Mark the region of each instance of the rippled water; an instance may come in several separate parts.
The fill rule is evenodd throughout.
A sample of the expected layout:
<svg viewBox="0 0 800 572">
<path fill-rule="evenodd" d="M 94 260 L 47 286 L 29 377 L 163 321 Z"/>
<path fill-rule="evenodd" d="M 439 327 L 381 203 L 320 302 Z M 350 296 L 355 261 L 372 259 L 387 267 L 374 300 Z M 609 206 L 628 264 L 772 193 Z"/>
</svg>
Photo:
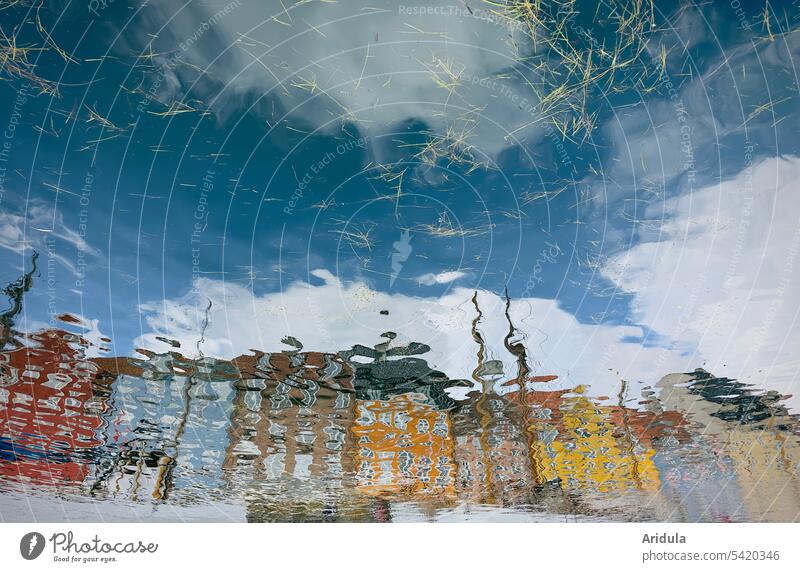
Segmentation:
<svg viewBox="0 0 800 572">
<path fill-rule="evenodd" d="M 476 333 L 477 354 L 473 380 L 452 380 L 427 365 L 425 345 L 392 346 L 390 341 L 334 353 L 304 352 L 298 339 L 285 339 L 291 349 L 277 353 L 255 352 L 229 361 L 207 358 L 189 360 L 176 351 L 158 354 L 143 350 L 138 358 L 84 358 L 87 341 L 64 330 L 52 329 L 17 338 L 0 356 L 0 513 L 3 519 L 329 521 L 575 519 L 709 521 L 796 520 L 800 509 L 799 450 L 796 416 L 788 414 L 776 392 L 752 393 L 743 384 L 702 371 L 668 375 L 632 404 L 623 381 L 617 395 L 590 398 L 583 386 L 550 391 L 554 376 L 532 376 L 523 365 L 514 378 L 500 380 L 491 361 L 482 361 L 480 335 Z"/>
<path fill-rule="evenodd" d="M 462 2 L 195 0 L 72 2 L 0 0 L 0 286 L 0 420 L 0 520 L 284 521 L 521 520 L 799 521 L 798 434 L 800 351 L 800 136 L 800 10 L 789 0 L 678 3 L 661 0 L 471 0 Z"/>
</svg>

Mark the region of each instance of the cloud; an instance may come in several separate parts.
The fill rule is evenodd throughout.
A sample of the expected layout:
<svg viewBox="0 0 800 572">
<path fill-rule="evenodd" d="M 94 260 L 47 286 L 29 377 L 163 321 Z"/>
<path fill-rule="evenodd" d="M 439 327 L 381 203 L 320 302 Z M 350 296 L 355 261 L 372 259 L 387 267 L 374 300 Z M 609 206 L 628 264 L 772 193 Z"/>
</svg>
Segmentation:
<svg viewBox="0 0 800 572">
<path fill-rule="evenodd" d="M 467 275 L 461 271 L 447 271 L 437 274 L 427 273 L 416 278 L 417 283 L 426 286 L 434 286 L 432 285 L 451 283 Z"/>
<path fill-rule="evenodd" d="M 642 200 L 662 196 L 666 186 L 683 178 L 696 179 L 698 186 L 719 175 L 730 176 L 742 169 L 741 149 L 748 141 L 754 143 L 763 155 L 800 152 L 800 148 L 792 147 L 800 120 L 796 102 L 795 61 L 800 55 L 800 35 L 788 34 L 769 42 L 747 42 L 727 49 L 717 58 L 702 64 L 703 72 L 684 82 L 686 66 L 701 66 L 700 62 L 687 59 L 682 45 L 676 45 L 670 71 L 658 85 L 659 96 L 648 98 L 637 104 L 623 106 L 602 126 L 602 136 L 609 148 L 596 197 L 602 202 L 611 202 L 634 193 Z M 682 28 L 673 31 L 682 42 L 700 41 L 699 23 L 694 12 L 683 11 L 678 21 Z M 675 40 L 670 34 L 663 40 Z M 778 141 L 781 149 L 774 149 Z"/>
<path fill-rule="evenodd" d="M 603 274 L 627 292 L 634 294 L 634 318 L 667 339 L 693 349 L 694 361 L 714 373 L 776 388 L 785 393 L 796 393 L 798 357 L 800 353 L 800 330 L 797 319 L 800 306 L 800 196 L 796 191 L 796 182 L 800 177 L 800 159 L 775 157 L 746 168 L 734 178 L 670 200 L 658 207 L 658 218 L 665 210 L 665 218 L 659 229 L 660 240 L 640 244 L 610 259 L 603 269 Z M 662 359 L 671 359 L 672 350 L 667 347 L 654 363 L 656 368 Z"/>
<path fill-rule="evenodd" d="M 293 124 L 338 134 L 344 121 L 353 121 L 372 138 L 401 129 L 403 121 L 423 120 L 438 134 L 450 128 L 470 134 L 470 140 L 491 155 L 512 144 L 504 136 L 518 129 L 514 137 L 521 140 L 538 132 L 530 113 L 519 111 L 523 101 L 531 109 L 537 101 L 532 91 L 498 76 L 518 65 L 519 46 L 527 46 L 521 28 L 487 10 L 467 9 L 458 3 L 409 6 L 389 0 L 377 0 L 359 8 L 348 2 L 323 2 L 288 4 L 285 11 L 279 3 L 211 1 L 200 4 L 170 0 L 148 5 L 144 21 L 124 49 L 144 50 L 154 29 L 161 30 L 158 41 L 179 52 L 169 57 L 159 55 L 163 67 L 158 88 L 169 97 L 185 95 L 189 88 L 222 116 L 244 109 L 261 96 L 278 99 L 280 109 L 268 104 L 268 123 L 274 125 L 289 117 Z M 206 71 L 198 78 L 197 67 Z"/>
<path fill-rule="evenodd" d="M 67 226 L 61 212 L 55 212 L 52 207 L 37 199 L 33 199 L 28 202 L 24 216 L 7 212 L 0 212 L 0 248 L 7 250 L 22 256 L 28 256 L 34 250 L 44 253 L 49 257 L 58 261 L 77 275 L 79 271 L 72 261 L 59 252 L 59 244 L 65 244 L 92 256 L 99 256 L 99 251 L 89 245 L 81 235 Z"/>
</svg>

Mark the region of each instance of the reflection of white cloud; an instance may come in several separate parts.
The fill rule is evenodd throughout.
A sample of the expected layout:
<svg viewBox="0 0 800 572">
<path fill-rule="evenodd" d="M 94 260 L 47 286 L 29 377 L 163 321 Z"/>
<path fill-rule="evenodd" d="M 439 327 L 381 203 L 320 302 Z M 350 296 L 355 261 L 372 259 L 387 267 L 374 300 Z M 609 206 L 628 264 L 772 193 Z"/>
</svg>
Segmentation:
<svg viewBox="0 0 800 572">
<path fill-rule="evenodd" d="M 603 273 L 626 291 L 635 294 L 635 319 L 669 339 L 686 343 L 695 348 L 694 362 L 714 373 L 755 383 L 762 382 L 785 393 L 794 393 L 800 353 L 800 330 L 797 323 L 800 294 L 797 269 L 800 265 L 800 195 L 796 191 L 796 183 L 800 178 L 800 158 L 772 158 L 744 171 L 734 179 L 671 200 L 651 214 L 659 218 L 663 207 L 668 217 L 661 227 L 660 241 L 640 244 L 610 260 Z M 662 359 L 670 359 L 670 350 L 662 350 Z"/>
<path fill-rule="evenodd" d="M 448 271 L 436 274 L 429 273 L 419 276 L 417 279 L 418 284 L 429 286 L 450 283 L 463 277 L 467 274 L 461 271 Z"/>
<path fill-rule="evenodd" d="M 356 344 L 370 345 L 387 341 L 379 335 L 390 330 L 398 333 L 395 344 L 404 344 L 411 340 L 428 344 L 432 351 L 424 356 L 428 363 L 454 379 L 470 379 L 475 368 L 478 347 L 471 334 L 471 325 L 477 314 L 472 303 L 473 289 L 455 288 L 440 298 L 427 298 L 378 292 L 359 282 L 341 283 L 326 272 L 318 271 L 314 274 L 326 282 L 318 286 L 298 282 L 290 285 L 282 292 L 256 296 L 242 286 L 209 279 L 198 279 L 192 292 L 180 298 L 146 305 L 141 308 L 151 332 L 136 340 L 136 344 L 158 351 L 169 349 L 156 336 L 180 340 L 183 352 L 194 354 L 209 299 L 212 303 L 202 351 L 207 355 L 230 358 L 256 348 L 267 352 L 289 349 L 279 341 L 288 334 L 302 341 L 305 350 L 332 351 L 347 349 Z M 536 374 L 554 374 L 562 376 L 558 383 L 567 386 L 583 383 L 589 384 L 594 392 L 617 395 L 620 381 L 617 371 L 628 379 L 656 382 L 665 371 L 683 371 L 686 366 L 676 352 L 664 370 L 655 371 L 651 366 L 658 349 L 620 342 L 623 337 L 641 334 L 637 327 L 582 324 L 551 300 L 529 298 L 513 301 L 510 313 L 514 325 L 526 334 L 524 342 Z M 516 360 L 505 348 L 504 343 L 509 327 L 504 315 L 505 299 L 491 292 L 478 291 L 479 305 L 484 317 L 478 328 L 487 345 L 486 360 L 502 360 L 506 381 L 516 375 Z"/>
<path fill-rule="evenodd" d="M 58 243 L 65 244 L 94 256 L 100 255 L 98 251 L 90 246 L 81 235 L 65 225 L 62 214 L 54 211 L 51 207 L 40 201 L 34 199 L 28 202 L 25 216 L 17 215 L 5 212 L 0 212 L 0 248 L 8 250 L 20 255 L 28 255 L 33 249 L 42 253 L 43 258 L 52 257 L 74 272 L 76 272 L 75 265 L 58 251 Z"/>
<path fill-rule="evenodd" d="M 87 341 L 89 345 L 84 352 L 87 357 L 103 357 L 108 355 L 109 337 L 99 330 L 99 320 L 95 319 L 85 318 L 84 316 L 72 314 L 80 323 L 71 325 L 80 330 L 79 335 Z"/>
<path fill-rule="evenodd" d="M 510 25 L 505 19 L 480 17 L 458 5 L 406 5 L 390 0 L 376 0 L 366 7 L 344 2 L 289 3 L 285 12 L 278 3 L 242 2 L 205 32 L 203 39 L 177 54 L 182 60 L 209 71 L 204 76 L 181 76 L 189 66 L 166 70 L 159 88 L 173 90 L 192 84 L 193 93 L 200 93 L 223 115 L 242 108 L 252 95 L 276 95 L 293 121 L 339 133 L 342 120 L 355 120 L 370 135 L 388 133 L 402 121 L 413 119 L 425 120 L 438 133 L 454 122 L 473 134 L 472 142 L 492 154 L 510 145 L 503 137 L 512 130 L 520 140 L 534 132 L 533 117 L 519 110 L 524 100 L 530 108 L 536 103 L 534 93 L 494 77 L 516 64 L 517 46 L 526 44 L 519 36 L 520 27 Z M 142 44 L 152 42 L 152 29 L 163 29 L 159 36 L 173 46 L 185 43 L 210 16 L 230 4 L 230 0 L 210 0 L 201 4 L 170 1 L 151 3 L 143 14 L 151 20 L 140 28 Z M 270 106 L 270 123 L 280 121 L 280 111 Z M 486 119 L 475 122 L 474 111 Z M 419 14 L 421 7 L 432 11 Z"/>
<path fill-rule="evenodd" d="M 729 155 L 721 156 L 726 147 L 721 144 L 725 138 L 737 134 L 756 140 L 766 136 L 765 144 L 781 138 L 778 133 L 791 137 L 796 130 L 796 115 L 794 70 L 800 51 L 800 35 L 789 34 L 765 43 L 744 43 L 726 50 L 720 58 L 707 64 L 705 72 L 690 81 L 682 81 L 685 65 L 683 47 L 675 48 L 676 66 L 659 86 L 662 95 L 625 108 L 603 126 L 604 137 L 609 141 L 610 156 L 606 162 L 604 192 L 596 195 L 610 202 L 634 189 L 641 193 L 642 189 L 660 190 L 661 186 L 691 171 L 709 169 L 713 172 L 727 168 Z M 682 42 L 701 41 L 701 27 L 694 12 L 684 11 L 678 21 L 677 34 Z"/>
</svg>

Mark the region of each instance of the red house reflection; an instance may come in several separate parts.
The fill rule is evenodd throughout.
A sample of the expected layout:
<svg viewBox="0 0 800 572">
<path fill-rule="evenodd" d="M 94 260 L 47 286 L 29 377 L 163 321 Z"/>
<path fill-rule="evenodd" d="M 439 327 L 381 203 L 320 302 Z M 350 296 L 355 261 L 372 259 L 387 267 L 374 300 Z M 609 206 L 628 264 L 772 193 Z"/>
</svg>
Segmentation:
<svg viewBox="0 0 800 572">
<path fill-rule="evenodd" d="M 92 384 L 98 373 L 98 366 L 83 358 L 82 345 L 86 344 L 79 336 L 54 329 L 37 333 L 26 338 L 28 346 L 0 353 L 0 476 L 32 481 L 37 484 L 60 484 L 83 481 L 88 474 L 92 450 L 104 444 L 97 431 L 102 427 L 103 400 L 95 397 Z"/>
</svg>

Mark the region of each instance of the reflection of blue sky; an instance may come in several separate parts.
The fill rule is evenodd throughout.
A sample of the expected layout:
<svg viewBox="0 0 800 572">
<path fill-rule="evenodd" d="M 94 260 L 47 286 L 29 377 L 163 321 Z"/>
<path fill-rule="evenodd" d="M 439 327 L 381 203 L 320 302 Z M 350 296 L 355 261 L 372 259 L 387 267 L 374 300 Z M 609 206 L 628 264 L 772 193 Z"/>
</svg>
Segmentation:
<svg viewBox="0 0 800 572">
<path fill-rule="evenodd" d="M 32 247 L 42 251 L 42 275 L 25 308 L 29 327 L 48 322 L 48 313 L 70 311 L 96 320 L 119 355 L 158 332 L 195 342 L 207 298 L 215 302 L 208 346 L 231 352 L 259 345 L 266 349 L 290 330 L 311 347 L 328 330 L 333 350 L 370 341 L 382 328 L 433 339 L 467 360 L 469 329 L 459 330 L 458 339 L 415 319 L 415 312 L 441 312 L 464 303 L 477 287 L 495 304 L 506 285 L 520 319 L 533 309 L 528 350 L 547 368 L 590 375 L 597 364 L 649 380 L 675 368 L 716 367 L 733 377 L 773 377 L 787 390 L 794 381 L 796 334 L 792 243 L 797 222 L 790 192 L 797 166 L 788 156 L 797 155 L 796 33 L 766 41 L 759 23 L 747 32 L 729 6 L 690 7 L 667 15 L 675 28 L 652 39 L 668 47 L 668 73 L 653 91 L 609 90 L 590 104 L 598 113 L 598 127 L 582 146 L 568 142 L 536 120 L 524 80 L 532 72 L 514 58 L 526 47 L 513 29 L 462 14 L 424 18 L 400 13 L 393 3 L 369 3 L 381 13 L 334 5 L 296 7 L 290 28 L 268 18 L 284 9 L 244 1 L 198 36 L 203 23 L 228 2 L 217 0 L 177 10 L 177 3 L 163 2 L 136 12 L 120 1 L 93 20 L 76 7 L 64 15 L 52 33 L 81 63 L 44 60 L 41 72 L 63 79 L 62 98 L 29 97 L 21 109 L 26 126 L 15 131 L 4 181 L 0 227 L 4 280 L 16 278 Z M 490 168 L 444 159 L 422 166 L 413 156 L 428 137 L 469 132 L 470 153 Z M 409 231 L 411 250 L 398 271 L 392 269 L 393 246 Z M 171 97 L 209 111 L 160 116 Z M 71 112 L 85 120 L 95 109 L 125 131 L 103 128 L 97 120 L 68 122 Z M 450 93 L 433 79 L 447 80 L 446 68 L 461 73 L 461 85 Z M 0 86 L 3 109 L 12 109 L 17 96 L 10 83 Z M 296 281 L 309 283 L 319 309 L 310 311 Z M 764 3 L 744 6 L 747 19 L 759 20 Z M 471 314 L 439 317 L 468 327 Z M 377 320 L 383 308 L 402 320 Z M 505 325 L 497 325 L 496 341 L 502 346 Z M 186 51 L 175 46 L 194 36 Z"/>
</svg>

